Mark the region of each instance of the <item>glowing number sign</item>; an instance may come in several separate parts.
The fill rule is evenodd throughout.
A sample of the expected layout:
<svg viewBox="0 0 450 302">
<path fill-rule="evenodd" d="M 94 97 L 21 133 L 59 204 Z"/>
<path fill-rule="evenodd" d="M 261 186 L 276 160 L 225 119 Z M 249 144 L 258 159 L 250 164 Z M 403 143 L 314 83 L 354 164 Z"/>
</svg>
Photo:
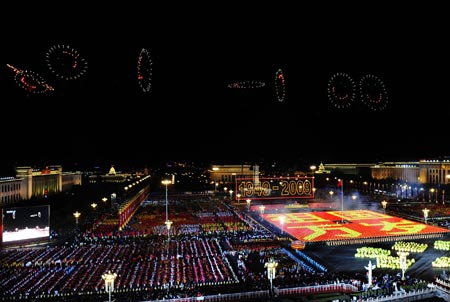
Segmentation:
<svg viewBox="0 0 450 302">
<path fill-rule="evenodd" d="M 385 108 L 388 102 L 388 97 L 385 85 L 384 85 L 383 81 L 374 75 L 368 74 L 361 78 L 359 85 L 359 91 L 361 100 L 366 106 L 375 111 L 386 109 Z"/>
<path fill-rule="evenodd" d="M 234 82 L 227 85 L 228 88 L 237 89 L 250 89 L 261 88 L 265 86 L 265 84 L 264 82 L 256 81 L 242 81 L 240 82 Z"/>
<path fill-rule="evenodd" d="M 276 96 L 278 101 L 282 103 L 285 101 L 285 95 L 286 91 L 285 84 L 285 78 L 282 70 L 280 69 L 279 68 L 275 74 L 275 81 L 274 86 L 275 84 L 275 90 Z"/>
<path fill-rule="evenodd" d="M 18 69 L 8 63 L 7 65 L 15 74 L 15 81 L 18 86 L 27 92 L 35 94 L 39 94 L 54 90 L 54 88 L 48 84 L 46 82 L 41 76 L 34 72 L 28 70 L 24 70 Z"/>
<path fill-rule="evenodd" d="M 338 108 L 346 108 L 350 106 L 354 102 L 356 95 L 356 86 L 354 81 L 348 74 L 344 73 L 338 73 L 333 75 L 330 79 L 328 83 L 327 90 L 328 98 L 333 105 Z"/>
<path fill-rule="evenodd" d="M 137 77 L 138 83 L 144 93 L 150 91 L 151 86 L 152 66 L 152 60 L 151 60 L 149 52 L 145 49 L 143 48 L 140 53 L 138 57 L 137 70 Z"/>
<path fill-rule="evenodd" d="M 312 177 L 281 177 L 279 178 L 261 178 L 257 179 L 247 178 L 236 178 L 236 194 L 240 194 L 240 198 L 245 199 L 249 198 L 254 200 L 259 199 L 278 199 L 301 198 L 314 198 L 313 188 L 314 186 Z"/>
<path fill-rule="evenodd" d="M 52 73 L 59 78 L 65 80 L 73 80 L 78 78 L 85 74 L 88 68 L 87 61 L 81 57 L 77 50 L 69 46 L 65 45 L 57 45 L 51 47 L 46 54 L 46 60 L 47 66 Z"/>
</svg>

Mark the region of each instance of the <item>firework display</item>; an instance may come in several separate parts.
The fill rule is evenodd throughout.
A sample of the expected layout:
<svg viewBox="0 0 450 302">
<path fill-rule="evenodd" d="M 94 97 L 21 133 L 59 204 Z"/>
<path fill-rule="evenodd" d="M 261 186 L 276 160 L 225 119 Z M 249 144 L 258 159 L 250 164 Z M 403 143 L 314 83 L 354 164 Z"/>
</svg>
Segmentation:
<svg viewBox="0 0 450 302">
<path fill-rule="evenodd" d="M 66 80 L 73 80 L 78 78 L 82 76 L 86 73 L 88 67 L 87 62 L 84 58 L 81 57 L 77 50 L 67 45 L 55 45 L 50 48 L 46 54 L 46 62 L 49 69 L 54 75 L 61 79 Z"/>
<path fill-rule="evenodd" d="M 361 100 L 366 106 L 372 110 L 377 111 L 383 110 L 387 105 L 388 101 L 388 97 L 386 88 L 384 82 L 380 78 L 372 74 L 368 74 L 361 78 L 359 85 L 359 92 Z"/>
<path fill-rule="evenodd" d="M 28 92 L 35 94 L 39 94 L 54 90 L 54 88 L 48 84 L 46 82 L 40 75 L 32 71 L 18 69 L 9 64 L 5 64 L 15 73 L 15 81 L 18 86 Z"/>
<path fill-rule="evenodd" d="M 275 83 L 274 81 L 275 89 L 275 93 L 278 101 L 282 103 L 285 101 L 285 95 L 286 91 L 285 82 L 285 78 L 282 70 L 280 69 L 278 69 L 275 74 Z"/>
<path fill-rule="evenodd" d="M 144 92 L 148 92 L 151 88 L 152 65 L 152 60 L 151 60 L 149 52 L 145 49 L 143 48 L 140 52 L 138 57 L 137 70 L 137 77 L 138 83 L 141 88 Z"/>
<path fill-rule="evenodd" d="M 330 79 L 328 83 L 327 90 L 328 99 L 335 107 L 340 108 L 346 108 L 352 105 L 356 97 L 356 86 L 355 82 L 351 76 L 346 73 L 335 73 Z"/>
<path fill-rule="evenodd" d="M 228 88 L 237 89 L 250 89 L 261 88 L 265 86 L 265 83 L 260 81 L 240 81 L 238 82 L 233 82 L 228 84 L 227 86 Z"/>
</svg>

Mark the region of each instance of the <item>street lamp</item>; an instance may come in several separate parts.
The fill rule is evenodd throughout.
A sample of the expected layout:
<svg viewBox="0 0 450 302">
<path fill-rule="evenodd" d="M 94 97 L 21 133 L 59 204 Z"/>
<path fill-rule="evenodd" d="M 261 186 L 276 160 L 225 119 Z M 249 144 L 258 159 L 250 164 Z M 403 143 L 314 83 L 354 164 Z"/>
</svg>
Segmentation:
<svg viewBox="0 0 450 302">
<path fill-rule="evenodd" d="M 423 211 L 424 219 L 425 224 L 427 224 L 427 220 L 428 216 L 430 210 L 426 208 L 421 211 Z"/>
<path fill-rule="evenodd" d="M 344 189 L 343 187 L 344 183 L 343 179 L 338 179 L 338 187 L 340 187 L 341 191 L 341 221 L 343 224 L 344 220 Z"/>
<path fill-rule="evenodd" d="M 312 176 L 312 178 L 314 178 L 315 170 L 318 168 L 314 165 L 311 165 L 310 168 Z M 314 196 L 316 188 L 313 187 L 313 196 Z"/>
<path fill-rule="evenodd" d="M 311 165 L 310 168 L 312 175 L 314 175 L 316 168 L 316 166 L 315 165 Z"/>
<path fill-rule="evenodd" d="M 272 293 L 273 287 L 273 280 L 275 277 L 276 273 L 276 269 L 278 265 L 278 263 L 271 257 L 268 262 L 265 263 L 265 267 L 267 268 L 267 275 L 270 282 L 270 290 Z"/>
<path fill-rule="evenodd" d="M 76 222 L 77 227 L 78 225 L 78 220 L 81 214 L 81 213 L 77 211 L 73 213 L 74 218 L 75 216 Z"/>
<path fill-rule="evenodd" d="M 262 205 L 258 208 L 260 209 L 260 214 L 263 215 L 264 213 L 265 207 L 266 206 Z"/>
<path fill-rule="evenodd" d="M 251 211 L 250 210 L 251 199 L 246 199 L 247 207 L 247 211 Z"/>
<path fill-rule="evenodd" d="M 281 226 L 281 234 L 284 234 L 284 228 L 285 216 L 283 215 L 279 217 Z"/>
<path fill-rule="evenodd" d="M 108 201 L 107 197 L 103 197 L 102 200 L 102 201 L 106 203 L 107 199 Z"/>
<path fill-rule="evenodd" d="M 165 223 L 168 233 L 168 241 L 170 241 L 170 232 L 171 226 L 173 223 L 172 221 L 168 220 L 167 220 L 163 223 Z"/>
<path fill-rule="evenodd" d="M 94 201 L 91 205 L 91 207 L 95 210 L 97 206 L 97 205 Z"/>
<path fill-rule="evenodd" d="M 166 214 L 166 218 L 165 223 L 167 228 L 168 234 L 168 243 L 170 240 L 170 229 L 173 222 L 169 220 L 168 213 L 168 185 L 172 183 L 171 182 L 170 180 L 162 180 L 161 184 L 165 185 L 165 194 L 166 210 L 165 208 Z"/>
<path fill-rule="evenodd" d="M 217 179 L 216 174 L 219 169 L 218 167 L 214 167 L 211 169 L 215 172 L 212 173 L 214 173 L 214 177 L 215 189 L 214 188 L 215 192 L 217 192 L 217 185 L 218 183 L 216 179 Z"/>
<path fill-rule="evenodd" d="M 399 251 L 398 254 L 399 256 L 400 268 L 402 271 L 402 275 L 401 280 L 405 280 L 405 276 L 404 275 L 407 268 L 407 258 L 406 258 L 409 254 L 409 252 L 401 251 Z"/>
<path fill-rule="evenodd" d="M 108 272 L 102 275 L 102 278 L 105 282 L 105 290 L 108 292 L 109 296 L 109 302 L 111 302 L 111 294 L 113 290 L 114 292 L 114 281 L 117 276 L 117 274 L 115 273 L 111 273 L 111 271 L 108 271 Z"/>
<path fill-rule="evenodd" d="M 230 189 L 229 191 L 230 199 L 230 204 L 232 202 L 233 196 L 232 195 L 234 191 Z"/>
<path fill-rule="evenodd" d="M 384 200 L 380 203 L 382 204 L 384 215 L 386 212 L 387 202 L 388 201 Z"/>
<path fill-rule="evenodd" d="M 239 204 L 241 195 L 239 192 L 238 194 L 236 194 L 238 204 Z"/>
</svg>

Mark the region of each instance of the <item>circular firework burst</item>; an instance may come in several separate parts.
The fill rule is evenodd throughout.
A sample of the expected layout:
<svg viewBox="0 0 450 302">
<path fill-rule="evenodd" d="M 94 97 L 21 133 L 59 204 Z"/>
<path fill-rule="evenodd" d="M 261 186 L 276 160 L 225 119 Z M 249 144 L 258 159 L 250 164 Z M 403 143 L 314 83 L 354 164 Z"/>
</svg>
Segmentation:
<svg viewBox="0 0 450 302">
<path fill-rule="evenodd" d="M 356 95 L 356 86 L 355 82 L 352 77 L 345 73 L 335 73 L 330 79 L 328 83 L 327 90 L 328 98 L 333 105 L 338 108 L 346 108 L 352 105 L 355 99 Z"/>
<path fill-rule="evenodd" d="M 46 62 L 49 69 L 55 76 L 64 80 L 73 80 L 78 78 L 85 74 L 87 70 L 88 65 L 86 60 L 80 56 L 77 50 L 69 46 L 65 45 L 55 45 L 50 48 L 46 54 Z"/>
<path fill-rule="evenodd" d="M 359 85 L 359 91 L 361 100 L 366 106 L 372 110 L 377 111 L 385 109 L 387 105 L 388 101 L 388 97 L 386 88 L 384 82 L 380 78 L 372 74 L 368 74 L 361 78 Z"/>
<path fill-rule="evenodd" d="M 282 103 L 285 101 L 285 94 L 286 90 L 285 85 L 285 78 L 282 70 L 280 69 L 278 69 L 275 74 L 275 80 L 274 84 L 275 88 L 275 93 L 278 101 Z"/>
<path fill-rule="evenodd" d="M 30 93 L 39 94 L 54 90 L 54 88 L 48 84 L 46 82 L 41 76 L 34 72 L 27 70 L 20 70 L 9 64 L 6 65 L 15 72 L 15 81 L 18 86 L 26 91 Z"/>
<path fill-rule="evenodd" d="M 265 86 L 265 83 L 260 81 L 242 81 L 238 82 L 234 82 L 227 85 L 228 88 L 237 89 L 250 89 L 261 88 Z"/>
<path fill-rule="evenodd" d="M 141 88 L 144 92 L 148 92 L 149 91 L 151 87 L 152 65 L 152 60 L 151 60 L 149 52 L 145 49 L 143 48 L 140 52 L 138 57 L 137 68 L 137 77 L 138 83 Z"/>
</svg>

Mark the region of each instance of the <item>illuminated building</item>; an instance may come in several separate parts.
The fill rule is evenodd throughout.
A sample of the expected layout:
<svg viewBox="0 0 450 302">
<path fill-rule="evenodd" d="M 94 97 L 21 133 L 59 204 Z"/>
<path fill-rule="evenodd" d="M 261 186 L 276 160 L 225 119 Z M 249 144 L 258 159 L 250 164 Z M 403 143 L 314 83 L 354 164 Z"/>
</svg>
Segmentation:
<svg viewBox="0 0 450 302">
<path fill-rule="evenodd" d="M 214 165 L 210 171 L 210 179 L 221 184 L 229 185 L 235 183 L 237 178 L 251 178 L 257 180 L 259 177 L 259 165 Z"/>
<path fill-rule="evenodd" d="M 0 179 L 0 205 L 13 204 L 18 201 L 31 199 L 33 197 L 40 198 L 44 198 L 56 193 L 69 190 L 75 185 L 82 185 L 82 176 L 81 172 L 63 172 L 61 166 L 55 165 L 57 166 L 49 166 L 44 169 L 34 169 L 28 166 L 16 167 L 16 177 L 9 177 Z"/>
<path fill-rule="evenodd" d="M 370 177 L 375 180 L 393 179 L 410 183 L 444 185 L 450 183 L 450 158 L 445 158 L 443 159 L 425 159 L 417 161 L 412 161 L 404 162 L 400 161 L 396 162 L 368 163 L 357 163 L 324 164 L 324 170 L 329 171 L 332 173 L 340 173 L 344 175 L 355 176 L 365 176 Z M 317 170 L 315 174 L 319 174 Z"/>
</svg>

